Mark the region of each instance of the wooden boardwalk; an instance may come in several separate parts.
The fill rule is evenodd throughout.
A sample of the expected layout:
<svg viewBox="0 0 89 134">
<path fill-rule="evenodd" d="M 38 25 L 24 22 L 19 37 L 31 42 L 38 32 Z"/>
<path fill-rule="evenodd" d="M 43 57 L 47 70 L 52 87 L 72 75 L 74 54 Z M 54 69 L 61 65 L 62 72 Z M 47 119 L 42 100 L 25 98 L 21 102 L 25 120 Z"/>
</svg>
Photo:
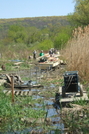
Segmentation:
<svg viewBox="0 0 89 134">
<path fill-rule="evenodd" d="M 64 97 L 63 99 L 62 94 L 61 88 L 59 88 L 60 98 L 60 102 L 63 103 L 71 102 L 81 100 L 89 101 L 89 99 L 86 91 L 83 91 L 83 96 L 80 96 L 80 92 L 76 93 L 78 92 L 71 93 L 73 92 L 69 93 L 71 92 L 67 93 L 66 92 L 66 97 Z"/>
<path fill-rule="evenodd" d="M 67 102 L 65 103 L 70 102 L 81 100 L 84 100 L 89 101 L 89 99 L 87 95 L 88 94 L 84 92 L 82 97 L 81 95 L 80 97 L 80 93 L 77 93 L 76 96 L 72 96 L 71 94 L 67 94 L 66 93 L 67 97 L 63 98 L 60 99 L 60 102 Z M 70 96 L 71 96 L 71 97 L 70 98 Z"/>
<path fill-rule="evenodd" d="M 37 58 L 38 64 L 37 65 L 39 69 L 48 69 L 57 67 L 60 63 L 61 61 L 59 58 L 60 54 L 54 54 L 51 58 L 48 52 L 47 54 L 46 54 L 43 56 Z M 47 61 L 43 62 L 39 62 L 40 58 L 42 58 L 45 57 L 47 58 Z"/>
</svg>

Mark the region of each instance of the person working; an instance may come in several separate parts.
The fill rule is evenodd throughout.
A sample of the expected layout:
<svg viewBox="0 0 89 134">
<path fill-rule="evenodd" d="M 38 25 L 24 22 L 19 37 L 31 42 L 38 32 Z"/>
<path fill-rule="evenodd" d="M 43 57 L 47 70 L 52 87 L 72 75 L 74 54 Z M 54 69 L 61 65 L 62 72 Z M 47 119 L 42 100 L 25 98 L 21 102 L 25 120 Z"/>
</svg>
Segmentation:
<svg viewBox="0 0 89 134">
<path fill-rule="evenodd" d="M 50 57 L 52 57 L 53 53 L 53 51 L 54 50 L 50 49 L 49 52 Z"/>
<path fill-rule="evenodd" d="M 42 49 L 39 55 L 41 57 L 39 61 L 40 62 L 44 62 L 48 59 L 44 56 L 43 50 Z"/>
<path fill-rule="evenodd" d="M 40 56 L 44 56 L 43 50 L 42 49 L 39 55 Z"/>
<path fill-rule="evenodd" d="M 35 49 L 33 52 L 33 59 L 36 59 L 36 53 L 37 53 Z"/>
</svg>

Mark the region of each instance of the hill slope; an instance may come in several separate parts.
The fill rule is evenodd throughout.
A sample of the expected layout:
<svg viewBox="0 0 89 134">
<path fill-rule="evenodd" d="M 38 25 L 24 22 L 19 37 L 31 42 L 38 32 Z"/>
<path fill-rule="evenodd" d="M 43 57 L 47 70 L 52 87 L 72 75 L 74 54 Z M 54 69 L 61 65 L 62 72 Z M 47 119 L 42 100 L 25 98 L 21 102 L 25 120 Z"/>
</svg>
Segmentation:
<svg viewBox="0 0 89 134">
<path fill-rule="evenodd" d="M 67 19 L 67 16 L 51 16 L 49 17 L 38 17 L 26 18 L 22 18 L 8 19 L 0 19 L 0 39 L 2 39 L 6 37 L 7 33 L 8 30 L 11 25 L 17 25 L 27 27 L 35 27 L 39 29 L 47 28 L 51 29 L 49 28 L 55 27 L 59 27 L 69 25 L 69 23 Z"/>
<path fill-rule="evenodd" d="M 56 25 L 57 24 L 58 25 L 59 24 L 63 26 L 70 24 L 68 23 L 67 16 L 53 16 L 49 17 L 38 17 L 26 18 L 22 18 L 8 19 L 0 19 L 0 31 L 2 27 L 3 30 L 3 28 L 7 28 L 11 25 L 18 24 L 16 25 L 30 26 L 34 26 L 41 29 L 42 28 L 46 27 L 50 25 Z"/>
</svg>

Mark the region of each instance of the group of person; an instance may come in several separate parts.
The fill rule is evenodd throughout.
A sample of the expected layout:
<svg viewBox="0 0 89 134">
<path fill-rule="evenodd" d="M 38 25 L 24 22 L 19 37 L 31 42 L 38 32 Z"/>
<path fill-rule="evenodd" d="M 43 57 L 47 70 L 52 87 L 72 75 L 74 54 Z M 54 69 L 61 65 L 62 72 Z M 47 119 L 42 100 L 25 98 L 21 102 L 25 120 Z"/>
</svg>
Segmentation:
<svg viewBox="0 0 89 134">
<path fill-rule="evenodd" d="M 49 54 L 51 58 L 53 55 L 54 53 L 55 55 L 57 50 L 53 48 L 52 48 L 49 50 Z M 35 49 L 33 52 L 33 59 L 36 59 L 37 55 L 37 53 Z M 40 51 L 39 56 L 44 56 L 44 53 L 42 49 L 41 52 Z"/>
<path fill-rule="evenodd" d="M 35 49 L 33 52 L 33 59 L 36 59 L 37 55 L 37 53 Z M 40 51 L 39 56 L 44 56 L 44 53 L 42 49 L 41 52 Z"/>
<path fill-rule="evenodd" d="M 51 48 L 48 53 L 49 53 L 50 57 L 54 57 L 52 56 L 57 53 L 57 50 L 53 48 Z M 33 52 L 33 59 L 36 59 L 37 57 L 37 51 L 35 49 Z M 44 53 L 42 49 L 41 52 L 39 54 L 40 57 L 43 57 L 44 55 Z"/>
<path fill-rule="evenodd" d="M 47 59 L 48 58 L 44 56 L 44 53 L 42 49 L 40 53 L 39 54 L 39 58 L 40 56 L 39 61 L 40 62 L 45 62 Z M 33 59 L 36 59 L 37 55 L 37 53 L 35 49 L 33 52 Z"/>
<path fill-rule="evenodd" d="M 55 53 L 56 55 L 57 50 L 53 48 L 52 48 L 49 50 L 49 54 L 51 58 Z"/>
</svg>

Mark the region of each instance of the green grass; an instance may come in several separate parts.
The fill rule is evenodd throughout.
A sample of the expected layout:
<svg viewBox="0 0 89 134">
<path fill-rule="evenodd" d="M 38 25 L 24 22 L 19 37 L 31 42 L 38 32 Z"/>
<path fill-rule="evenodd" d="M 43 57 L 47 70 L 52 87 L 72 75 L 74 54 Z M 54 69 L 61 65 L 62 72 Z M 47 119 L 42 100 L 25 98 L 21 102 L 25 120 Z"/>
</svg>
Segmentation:
<svg viewBox="0 0 89 134">
<path fill-rule="evenodd" d="M 31 98 L 33 97 L 16 97 L 14 98 L 15 102 L 13 104 L 12 101 L 11 95 L 7 96 L 2 92 L 3 88 L 4 87 L 0 87 L 0 119 L 2 120 L 0 124 L 2 126 L 0 131 L 4 132 L 7 131 L 13 131 L 20 130 L 26 128 L 27 124 L 24 123 L 21 119 L 25 117 L 26 118 L 36 118 L 34 119 L 41 118 L 45 118 L 46 114 L 45 110 L 41 109 L 36 110 L 34 109 L 34 105 L 36 102 L 37 101 Z"/>
<path fill-rule="evenodd" d="M 87 101 L 86 100 L 81 98 L 80 100 L 76 100 L 73 102 L 71 103 L 74 104 L 81 105 L 82 106 L 87 105 Z"/>
</svg>

